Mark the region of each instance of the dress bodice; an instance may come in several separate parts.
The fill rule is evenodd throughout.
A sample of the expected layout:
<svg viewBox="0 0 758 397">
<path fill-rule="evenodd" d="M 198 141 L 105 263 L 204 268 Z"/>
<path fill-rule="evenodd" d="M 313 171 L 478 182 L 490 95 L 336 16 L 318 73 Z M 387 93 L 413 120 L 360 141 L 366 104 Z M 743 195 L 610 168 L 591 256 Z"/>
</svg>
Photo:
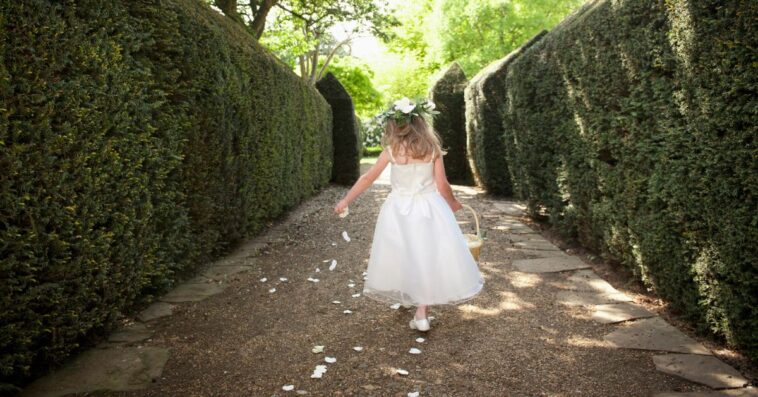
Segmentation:
<svg viewBox="0 0 758 397">
<path fill-rule="evenodd" d="M 391 163 L 391 172 L 390 179 L 393 193 L 399 195 L 410 195 L 434 192 L 436 188 L 433 177 L 433 162 L 416 162 L 418 163 L 399 164 Z"/>
</svg>

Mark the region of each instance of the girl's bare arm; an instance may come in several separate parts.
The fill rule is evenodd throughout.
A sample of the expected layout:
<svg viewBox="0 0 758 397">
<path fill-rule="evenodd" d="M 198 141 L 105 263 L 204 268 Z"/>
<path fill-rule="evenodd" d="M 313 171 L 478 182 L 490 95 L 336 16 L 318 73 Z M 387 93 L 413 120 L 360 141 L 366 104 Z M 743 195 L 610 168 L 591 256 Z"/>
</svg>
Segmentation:
<svg viewBox="0 0 758 397">
<path fill-rule="evenodd" d="M 335 213 L 340 213 L 356 198 L 372 185 L 377 178 L 379 177 L 386 167 L 389 162 L 389 155 L 384 151 L 382 151 L 376 162 L 365 174 L 361 175 L 342 200 L 340 200 L 335 208 Z"/>
<path fill-rule="evenodd" d="M 461 203 L 454 197 L 452 189 L 446 177 L 443 160 L 441 155 L 435 159 L 434 168 L 434 178 L 437 189 L 454 212 L 462 208 Z"/>
</svg>

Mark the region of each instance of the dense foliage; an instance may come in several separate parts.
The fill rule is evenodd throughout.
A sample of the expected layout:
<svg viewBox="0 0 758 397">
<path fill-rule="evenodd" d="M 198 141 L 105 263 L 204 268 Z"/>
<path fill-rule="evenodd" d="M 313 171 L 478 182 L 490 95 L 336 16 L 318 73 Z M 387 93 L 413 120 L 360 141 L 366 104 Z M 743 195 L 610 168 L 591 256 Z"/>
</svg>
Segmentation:
<svg viewBox="0 0 758 397">
<path fill-rule="evenodd" d="M 94 0 L 18 1 L 2 0 L 0 8 L 0 256 L 0 384 L 21 383 L 55 365 L 92 337 L 107 331 L 124 310 L 168 288 L 180 274 L 219 254 L 244 236 L 258 232 L 271 220 L 328 182 L 332 163 L 331 112 L 321 96 L 251 39 L 248 33 L 196 0 L 104 2 Z"/>
<path fill-rule="evenodd" d="M 485 188 L 491 193 L 498 195 L 511 196 L 513 192 L 511 173 L 505 157 L 506 149 L 506 143 L 503 138 L 503 128 L 501 109 L 506 100 L 505 76 L 511 63 L 528 48 L 544 36 L 547 31 L 543 31 L 503 58 L 489 65 L 472 78 L 465 90 L 465 116 L 467 140 L 467 152 L 476 184 Z"/>
<path fill-rule="evenodd" d="M 444 148 L 447 152 L 444 158 L 445 172 L 449 181 L 455 184 L 472 185 L 474 181 L 469 164 L 467 153 L 465 111 L 464 91 L 468 81 L 459 64 L 453 63 L 447 69 L 440 79 L 433 85 L 430 94 L 431 100 L 436 104 L 439 114 L 433 119 L 433 127 L 440 135 Z"/>
<path fill-rule="evenodd" d="M 351 97 L 357 114 L 364 119 L 368 119 L 381 111 L 384 104 L 381 93 L 375 87 L 372 82 L 373 74 L 372 70 L 364 63 L 359 60 L 352 57 L 337 57 L 328 66 L 326 70 L 334 75 Z"/>
<path fill-rule="evenodd" d="M 389 47 L 394 54 L 389 54 L 393 62 L 388 65 L 383 58 L 370 63 L 377 73 L 378 87 L 386 87 L 395 94 L 388 99 L 405 95 L 411 97 L 424 94 L 437 73 L 452 62 L 459 62 L 467 76 L 473 76 L 488 64 L 507 55 L 542 30 L 551 28 L 586 0 L 411 0 L 400 3 L 397 7 L 397 17 L 401 25 L 393 30 L 395 34 Z M 413 90 L 419 81 L 426 86 L 420 90 Z M 394 69 L 395 64 L 401 73 Z"/>
<path fill-rule="evenodd" d="M 361 142 L 360 123 L 355 114 L 352 98 L 337 78 L 331 73 L 327 73 L 325 77 L 316 83 L 316 87 L 329 104 L 332 112 L 333 128 L 332 138 L 334 150 L 333 154 L 332 181 L 344 185 L 352 185 L 360 176 L 360 160 L 362 147 Z"/>
<path fill-rule="evenodd" d="M 755 62 L 755 50 L 758 46 L 758 3 L 747 0 L 724 2 L 715 0 L 627 1 L 593 1 L 516 59 L 508 69 L 502 112 L 507 161 L 518 194 L 527 199 L 531 212 L 547 211 L 551 222 L 586 245 L 622 262 L 702 331 L 710 331 L 747 352 L 753 359 L 758 358 L 758 204 L 758 105 L 758 66 Z"/>
</svg>

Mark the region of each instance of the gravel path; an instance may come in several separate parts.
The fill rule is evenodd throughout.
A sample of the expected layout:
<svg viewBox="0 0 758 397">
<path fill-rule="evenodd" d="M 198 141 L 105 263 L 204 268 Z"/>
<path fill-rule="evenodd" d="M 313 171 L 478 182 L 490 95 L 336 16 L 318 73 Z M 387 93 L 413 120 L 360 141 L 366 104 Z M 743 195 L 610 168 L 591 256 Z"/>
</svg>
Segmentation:
<svg viewBox="0 0 758 397">
<path fill-rule="evenodd" d="M 456 195 L 479 212 L 487 238 L 479 265 L 487 283 L 480 297 L 459 306 L 432 307 L 430 314 L 436 318 L 429 333 L 412 332 L 406 324 L 413 314 L 412 309 L 395 309 L 355 294 L 361 293 L 375 219 L 389 188 L 384 178 L 350 206 L 350 214 L 345 220 L 332 215 L 332 207 L 347 188 L 332 186 L 303 204 L 266 234 L 242 246 L 225 263 L 253 266 L 251 270 L 219 280 L 227 289 L 202 301 L 177 304 L 172 315 L 148 322 L 154 336 L 133 346 L 170 348 L 170 356 L 160 377 L 147 389 L 124 392 L 97 392 L 99 396 L 404 396 L 416 391 L 422 396 L 645 396 L 666 391 L 701 391 L 709 388 L 657 371 L 651 357 L 657 352 L 612 348 L 602 338 L 620 325 L 594 322 L 587 308 L 564 306 L 555 297 L 571 272 L 535 274 L 515 271 L 513 260 L 549 256 L 562 253 L 517 248 L 525 235 L 510 233 L 522 218 L 503 211 L 510 203 L 490 198 L 471 189 L 456 187 Z M 457 215 L 465 232 L 471 227 L 469 215 L 460 211 Z M 317 365 L 328 366 L 321 379 L 310 378 Z M 324 346 L 324 353 L 311 352 L 316 345 Z M 328 270 L 332 258 L 338 262 L 333 272 Z M 341 238 L 343 230 L 352 238 L 349 243 Z M 325 357 L 336 357 L 336 363 L 325 363 Z M 421 354 L 409 354 L 411 347 L 421 350 Z M 293 385 L 293 391 L 281 390 L 284 385 Z M 639 303 L 641 295 L 629 293 Z M 407 375 L 397 374 L 398 369 L 407 370 Z M 622 292 L 630 291 L 614 283 Z"/>
</svg>

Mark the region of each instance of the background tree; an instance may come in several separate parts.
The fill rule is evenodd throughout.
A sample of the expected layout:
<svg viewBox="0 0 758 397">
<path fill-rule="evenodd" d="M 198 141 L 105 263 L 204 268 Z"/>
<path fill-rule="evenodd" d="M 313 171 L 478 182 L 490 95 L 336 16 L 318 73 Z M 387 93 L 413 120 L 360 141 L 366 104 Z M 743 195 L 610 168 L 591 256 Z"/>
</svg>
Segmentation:
<svg viewBox="0 0 758 397">
<path fill-rule="evenodd" d="M 387 41 L 390 36 L 389 28 L 397 25 L 397 20 L 389 11 L 386 0 L 252 0 L 245 2 L 234 0 L 213 0 L 214 4 L 227 16 L 245 25 L 255 38 L 260 39 L 274 51 L 279 53 L 283 60 L 296 63 L 301 76 L 312 84 L 323 76 L 332 58 L 359 34 L 369 34 Z M 337 41 L 330 30 L 339 24 L 345 31 L 345 36 Z M 272 20 L 271 26 L 266 30 L 267 20 Z"/>
</svg>

